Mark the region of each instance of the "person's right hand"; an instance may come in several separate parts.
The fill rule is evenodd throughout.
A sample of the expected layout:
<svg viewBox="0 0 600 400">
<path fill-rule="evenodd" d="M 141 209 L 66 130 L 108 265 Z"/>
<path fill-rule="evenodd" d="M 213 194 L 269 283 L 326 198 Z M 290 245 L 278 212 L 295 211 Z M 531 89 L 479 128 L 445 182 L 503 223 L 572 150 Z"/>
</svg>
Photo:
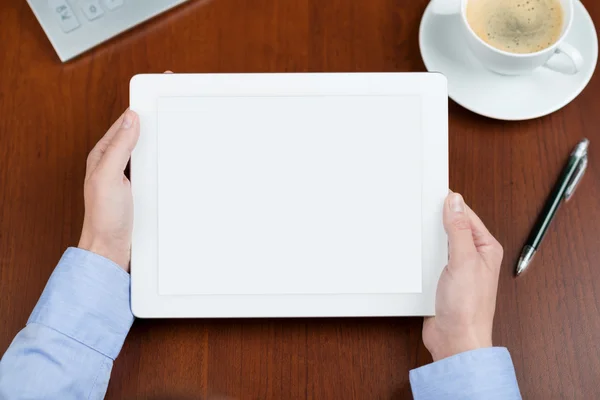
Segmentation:
<svg viewBox="0 0 600 400">
<path fill-rule="evenodd" d="M 499 273 L 503 255 L 502 247 L 486 228 L 482 222 L 466 204 L 460 194 L 452 193 L 447 197 L 444 207 L 444 225 L 448 235 L 449 247 L 449 261 L 442 273 L 438 285 L 436 299 L 436 316 L 425 319 L 423 329 L 423 342 L 435 361 L 466 351 L 492 346 L 492 330 L 495 308 Z"/>
</svg>

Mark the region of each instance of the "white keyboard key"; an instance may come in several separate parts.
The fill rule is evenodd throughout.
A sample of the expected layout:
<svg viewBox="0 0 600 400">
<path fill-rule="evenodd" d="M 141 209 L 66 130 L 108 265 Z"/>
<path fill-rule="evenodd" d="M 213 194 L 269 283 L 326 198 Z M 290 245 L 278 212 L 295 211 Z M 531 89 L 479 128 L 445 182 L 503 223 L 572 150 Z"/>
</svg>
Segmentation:
<svg viewBox="0 0 600 400">
<path fill-rule="evenodd" d="M 48 4 L 49 4 L 55 15 L 63 32 L 67 33 L 72 31 L 80 26 L 80 24 L 77 18 L 74 14 L 69 4 L 66 0 L 50 0 Z"/>
<path fill-rule="evenodd" d="M 124 2 L 124 0 L 103 0 L 104 5 L 110 10 L 113 10 L 123 6 Z"/>
<path fill-rule="evenodd" d="M 81 7 L 88 20 L 92 21 L 102 16 L 104 12 L 98 1 L 99 0 L 86 0 L 81 3 Z"/>
</svg>

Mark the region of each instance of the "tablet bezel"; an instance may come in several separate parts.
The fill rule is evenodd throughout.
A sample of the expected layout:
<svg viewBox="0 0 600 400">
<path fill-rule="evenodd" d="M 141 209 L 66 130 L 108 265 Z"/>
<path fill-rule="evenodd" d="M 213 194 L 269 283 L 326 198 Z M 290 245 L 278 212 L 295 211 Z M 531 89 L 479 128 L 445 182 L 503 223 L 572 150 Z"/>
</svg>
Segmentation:
<svg viewBox="0 0 600 400">
<path fill-rule="evenodd" d="M 130 108 L 139 114 L 141 130 L 140 139 L 131 159 L 131 177 L 134 202 L 134 228 L 131 267 L 131 304 L 134 315 L 141 318 L 242 318 L 267 317 L 425 316 L 434 314 L 435 292 L 439 276 L 447 261 L 447 239 L 442 226 L 442 208 L 444 199 L 448 192 L 448 115 L 447 82 L 443 75 L 435 73 L 305 73 L 299 74 L 146 74 L 133 76 L 130 83 Z M 423 165 L 422 206 L 422 293 L 413 294 L 251 295 L 159 295 L 158 289 L 157 138 L 157 104 L 160 97 L 177 96 L 284 95 L 387 95 L 419 96 L 422 103 Z"/>
</svg>

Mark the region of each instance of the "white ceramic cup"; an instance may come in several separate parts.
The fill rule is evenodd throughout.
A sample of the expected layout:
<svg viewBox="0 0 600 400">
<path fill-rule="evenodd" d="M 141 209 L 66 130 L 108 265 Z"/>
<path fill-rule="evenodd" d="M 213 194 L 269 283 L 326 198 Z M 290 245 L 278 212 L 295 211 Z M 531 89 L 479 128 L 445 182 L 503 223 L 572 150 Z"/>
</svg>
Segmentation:
<svg viewBox="0 0 600 400">
<path fill-rule="evenodd" d="M 505 75 L 520 75 L 529 73 L 542 66 L 564 73 L 571 74 L 577 74 L 583 65 L 583 57 L 577 49 L 564 41 L 572 26 L 574 14 L 574 2 L 579 0 L 560 0 L 563 10 L 563 28 L 560 38 L 552 45 L 538 52 L 526 54 L 511 53 L 494 47 L 482 40 L 473 30 L 467 21 L 467 6 L 469 2 L 479 0 L 461 0 L 461 7 L 460 12 L 467 43 L 475 57 L 479 59 L 484 66 L 494 72 Z M 572 67 L 566 68 L 553 64 L 554 59 L 567 56 Z"/>
</svg>

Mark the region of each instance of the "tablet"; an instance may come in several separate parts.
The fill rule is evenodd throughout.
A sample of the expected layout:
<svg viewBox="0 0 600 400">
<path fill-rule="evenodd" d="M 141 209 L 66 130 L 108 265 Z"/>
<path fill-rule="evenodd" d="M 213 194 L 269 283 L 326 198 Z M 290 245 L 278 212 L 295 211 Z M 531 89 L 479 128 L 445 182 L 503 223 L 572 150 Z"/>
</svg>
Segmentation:
<svg viewBox="0 0 600 400">
<path fill-rule="evenodd" d="M 140 115 L 141 136 L 131 160 L 131 178 L 135 209 L 131 269 L 132 311 L 138 317 L 152 318 L 307 317 L 433 315 L 438 277 L 447 261 L 447 240 L 442 223 L 443 201 L 448 192 L 448 140 L 447 81 L 442 75 L 433 73 L 322 73 L 316 74 L 154 74 L 133 76 L 130 86 L 130 108 Z"/>
</svg>

